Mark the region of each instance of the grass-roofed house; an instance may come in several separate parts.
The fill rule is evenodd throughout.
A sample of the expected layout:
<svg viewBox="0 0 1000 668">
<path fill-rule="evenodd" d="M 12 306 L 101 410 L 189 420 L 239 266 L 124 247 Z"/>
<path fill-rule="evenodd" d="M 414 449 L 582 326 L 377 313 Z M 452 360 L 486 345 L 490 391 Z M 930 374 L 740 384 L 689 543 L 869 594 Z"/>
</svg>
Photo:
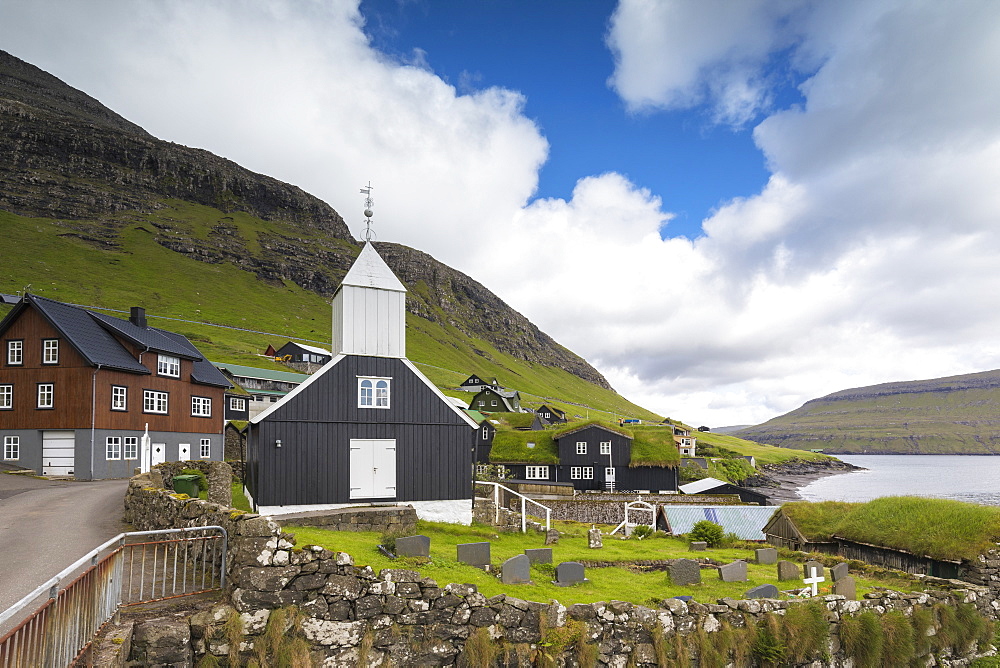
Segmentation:
<svg viewBox="0 0 1000 668">
<path fill-rule="evenodd" d="M 472 517 L 472 455 L 480 429 L 478 422 L 442 394 L 405 356 L 405 288 L 372 246 L 367 242 L 333 297 L 333 347 L 339 352 L 330 362 L 262 413 L 250 419 L 246 482 L 260 511 L 274 514 L 369 504 L 411 504 L 421 518 L 470 524 Z"/>
<path fill-rule="evenodd" d="M 521 431 L 510 429 L 499 429 L 494 436 L 489 463 L 502 464 L 511 471 L 513 479 L 535 482 L 569 482 L 580 491 L 619 490 L 643 492 L 677 492 L 679 455 L 670 430 L 657 427 L 640 427 L 628 428 L 597 421 L 571 423 L 554 430 Z"/>
</svg>

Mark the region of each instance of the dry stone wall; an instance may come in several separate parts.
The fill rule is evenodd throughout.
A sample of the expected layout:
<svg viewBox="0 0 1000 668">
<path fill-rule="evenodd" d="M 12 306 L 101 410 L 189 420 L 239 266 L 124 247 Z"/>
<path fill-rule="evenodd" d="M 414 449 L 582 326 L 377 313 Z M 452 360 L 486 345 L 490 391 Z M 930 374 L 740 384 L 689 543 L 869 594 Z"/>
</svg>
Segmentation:
<svg viewBox="0 0 1000 668">
<path fill-rule="evenodd" d="M 153 487 L 149 475 L 132 478 L 125 500 L 127 518 L 137 529 L 221 525 L 230 533 L 230 603 L 192 619 L 191 646 L 196 661 L 208 651 L 220 658 L 240 653 L 245 660 L 265 641 L 265 626 L 276 609 L 294 606 L 305 615 L 299 624 L 314 666 L 399 666 L 456 665 L 471 638 L 500 644 L 512 651 L 511 664 L 529 666 L 541 653 L 553 651 L 552 629 L 582 628 L 581 644 L 593 650 L 598 666 L 657 666 L 657 639 L 713 634 L 726 626 L 745 627 L 771 615 L 781 615 L 802 601 L 726 599 L 711 605 L 668 598 L 656 609 L 619 601 L 571 605 L 534 602 L 503 594 L 487 598 L 472 584 L 440 584 L 409 569 L 385 569 L 379 572 L 355 564 L 350 554 L 297 545 L 272 518 L 243 513 L 217 504 L 190 499 Z M 870 610 L 880 613 L 898 610 L 910 616 L 916 608 L 942 604 L 974 603 L 981 610 L 995 612 L 991 586 L 948 581 L 949 590 L 920 593 L 877 592 L 858 602 L 834 595 L 819 597 L 832 631 L 826 652 L 829 659 L 808 666 L 850 666 L 835 633 L 842 617 Z M 927 665 L 967 665 L 975 650 L 962 655 L 943 651 Z M 242 635 L 237 644 L 226 641 L 225 623 L 238 615 Z M 994 553 L 983 560 L 981 573 L 993 577 L 1000 566 Z M 579 646 L 566 649 L 555 665 L 576 665 Z"/>
</svg>

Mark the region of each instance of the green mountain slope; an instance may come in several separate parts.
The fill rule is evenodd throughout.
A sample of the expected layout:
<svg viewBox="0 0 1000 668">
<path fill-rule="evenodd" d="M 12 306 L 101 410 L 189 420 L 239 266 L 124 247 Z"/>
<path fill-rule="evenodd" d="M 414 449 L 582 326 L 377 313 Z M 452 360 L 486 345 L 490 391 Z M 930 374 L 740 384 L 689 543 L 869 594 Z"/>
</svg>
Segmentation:
<svg viewBox="0 0 1000 668">
<path fill-rule="evenodd" d="M 796 410 L 759 425 L 736 432 L 739 437 L 784 447 L 822 450 L 829 453 L 932 454 L 1000 454 L 1000 369 L 984 372 L 929 380 L 889 383 L 841 391 L 808 402 Z"/>
</svg>

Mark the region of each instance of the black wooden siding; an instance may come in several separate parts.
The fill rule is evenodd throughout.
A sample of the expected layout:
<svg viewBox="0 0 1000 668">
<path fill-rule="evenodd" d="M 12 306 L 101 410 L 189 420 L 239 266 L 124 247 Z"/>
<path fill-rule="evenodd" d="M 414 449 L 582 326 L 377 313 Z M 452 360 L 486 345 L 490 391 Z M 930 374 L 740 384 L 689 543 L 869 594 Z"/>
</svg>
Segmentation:
<svg viewBox="0 0 1000 668">
<path fill-rule="evenodd" d="M 678 484 L 678 472 L 676 468 L 645 467 L 625 467 L 616 467 L 615 491 L 653 490 L 676 491 Z M 594 480 L 571 479 L 571 467 L 566 465 L 549 465 L 549 482 L 571 483 L 576 490 L 587 491 L 607 490 L 604 479 L 604 465 L 594 467 Z M 536 479 L 526 480 L 526 464 L 504 464 L 507 469 L 511 471 L 510 479 L 532 482 L 544 482 Z"/>
<path fill-rule="evenodd" d="M 603 475 L 603 467 L 609 466 L 609 455 L 600 455 L 600 442 L 612 441 L 610 459 L 618 474 L 620 468 L 627 467 L 630 461 L 631 449 L 631 439 L 623 435 L 603 429 L 597 426 L 588 426 L 572 433 L 561 436 L 558 440 L 558 448 L 560 464 L 570 466 L 601 466 Z M 577 442 L 587 442 L 587 455 L 576 455 L 576 446 Z"/>
<path fill-rule="evenodd" d="M 398 359 L 373 357 L 348 356 L 304 388 L 299 394 L 250 429 L 248 479 L 255 501 L 261 505 L 299 505 L 361 502 L 365 499 L 350 499 L 350 439 L 396 439 L 396 501 L 471 499 L 472 453 L 476 437 L 482 435 L 459 416 Z M 390 409 L 358 408 L 358 375 L 391 378 Z M 281 449 L 274 445 L 280 439 Z"/>
</svg>

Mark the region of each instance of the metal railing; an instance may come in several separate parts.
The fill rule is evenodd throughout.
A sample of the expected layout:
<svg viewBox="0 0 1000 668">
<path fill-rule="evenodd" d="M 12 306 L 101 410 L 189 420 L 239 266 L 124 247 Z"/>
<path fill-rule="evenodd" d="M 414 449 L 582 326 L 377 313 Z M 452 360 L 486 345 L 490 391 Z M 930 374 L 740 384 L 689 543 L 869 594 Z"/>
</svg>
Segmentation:
<svg viewBox="0 0 1000 668">
<path fill-rule="evenodd" d="M 0 628 L 15 618 L 39 598 L 47 594 L 48 598 L 41 606 L 0 639 L 0 668 L 61 668 L 73 664 L 85 653 L 102 627 L 124 606 L 201 593 L 225 587 L 228 536 L 221 526 L 208 526 L 163 530 L 122 533 L 94 549 L 0 614 Z M 203 534 L 159 540 L 127 541 L 137 538 L 194 533 Z M 85 570 L 60 590 L 62 582 L 86 565 Z"/>
<path fill-rule="evenodd" d="M 526 502 L 529 502 L 539 507 L 545 511 L 545 527 L 547 532 L 551 527 L 551 509 L 534 500 L 527 497 L 507 487 L 496 482 L 478 480 L 475 484 L 494 486 L 493 498 L 495 509 L 495 522 L 499 524 L 499 518 L 501 505 L 500 500 L 500 489 L 521 498 L 521 529 L 522 533 L 527 531 L 526 508 Z"/>
</svg>

